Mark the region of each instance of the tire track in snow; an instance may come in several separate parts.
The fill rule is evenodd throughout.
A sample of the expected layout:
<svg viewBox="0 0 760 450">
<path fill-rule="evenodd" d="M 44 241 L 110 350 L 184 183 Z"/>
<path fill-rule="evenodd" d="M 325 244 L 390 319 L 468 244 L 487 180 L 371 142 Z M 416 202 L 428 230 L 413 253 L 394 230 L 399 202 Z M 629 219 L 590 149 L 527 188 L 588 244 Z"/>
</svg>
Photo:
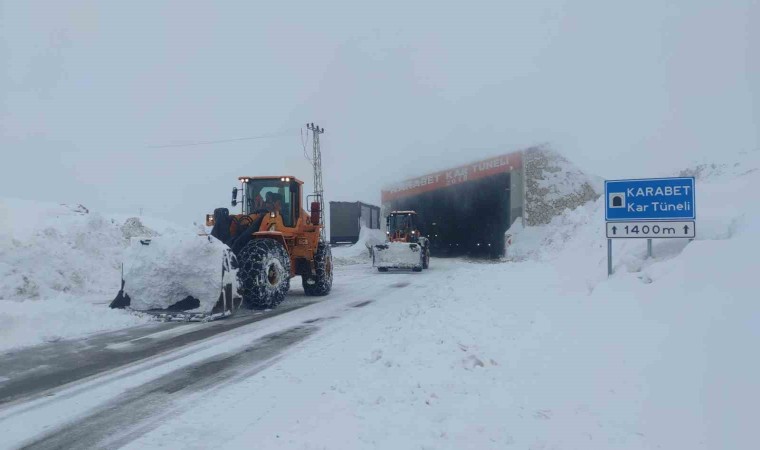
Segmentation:
<svg viewBox="0 0 760 450">
<path fill-rule="evenodd" d="M 43 394 L 53 389 L 157 356 L 168 351 L 173 351 L 229 331 L 302 308 L 318 302 L 310 301 L 286 305 L 274 310 L 258 314 L 243 314 L 219 321 L 205 324 L 168 324 L 161 328 L 149 327 L 135 331 L 135 335 L 123 332 L 107 333 L 94 338 L 35 347 L 4 355 L 0 377 L 7 379 L 0 382 L 0 407 L 15 401 Z M 178 330 L 159 339 L 151 336 L 172 330 Z M 142 333 L 162 329 L 159 333 L 143 335 Z M 184 327 L 193 327 L 184 333 Z"/>
<path fill-rule="evenodd" d="M 24 445 L 23 449 L 98 448 L 115 448 L 123 446 L 160 425 L 163 419 L 184 411 L 189 407 L 203 400 L 203 396 L 228 383 L 257 374 L 277 361 L 284 350 L 308 337 L 318 330 L 317 326 L 303 325 L 267 335 L 253 342 L 251 346 L 237 353 L 225 354 L 176 370 L 156 381 L 131 390 L 88 415 L 47 433 L 42 437 Z"/>
</svg>

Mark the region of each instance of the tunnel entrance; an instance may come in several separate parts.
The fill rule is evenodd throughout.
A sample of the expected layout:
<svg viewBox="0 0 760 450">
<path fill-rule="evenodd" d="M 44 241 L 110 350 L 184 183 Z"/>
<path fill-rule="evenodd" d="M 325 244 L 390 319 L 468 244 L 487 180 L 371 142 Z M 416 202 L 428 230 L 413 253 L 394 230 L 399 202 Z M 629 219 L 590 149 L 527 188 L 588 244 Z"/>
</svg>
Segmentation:
<svg viewBox="0 0 760 450">
<path fill-rule="evenodd" d="M 391 210 L 415 210 L 418 214 L 421 232 L 431 240 L 431 255 L 436 256 L 453 256 L 500 257 L 504 252 L 504 234 L 510 225 L 510 173 L 506 172 L 397 199 L 390 201 Z"/>
</svg>

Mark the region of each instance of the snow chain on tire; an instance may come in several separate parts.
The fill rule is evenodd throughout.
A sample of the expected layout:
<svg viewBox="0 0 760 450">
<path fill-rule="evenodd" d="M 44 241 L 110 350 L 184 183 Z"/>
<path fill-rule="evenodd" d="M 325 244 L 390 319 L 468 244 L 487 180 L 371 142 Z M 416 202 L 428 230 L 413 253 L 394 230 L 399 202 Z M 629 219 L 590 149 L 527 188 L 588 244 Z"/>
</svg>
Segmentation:
<svg viewBox="0 0 760 450">
<path fill-rule="evenodd" d="M 262 309 L 274 308 L 282 302 L 290 287 L 290 259 L 283 245 L 273 239 L 265 238 L 251 240 L 240 251 L 237 258 L 239 266 L 238 270 L 239 290 L 245 303 L 251 308 Z"/>
<path fill-rule="evenodd" d="M 302 284 L 306 295 L 315 296 L 322 296 L 326 295 L 330 292 L 333 280 L 333 263 L 330 246 L 323 242 L 320 242 L 314 257 L 314 263 L 316 275 L 308 276 L 302 276 Z"/>
</svg>

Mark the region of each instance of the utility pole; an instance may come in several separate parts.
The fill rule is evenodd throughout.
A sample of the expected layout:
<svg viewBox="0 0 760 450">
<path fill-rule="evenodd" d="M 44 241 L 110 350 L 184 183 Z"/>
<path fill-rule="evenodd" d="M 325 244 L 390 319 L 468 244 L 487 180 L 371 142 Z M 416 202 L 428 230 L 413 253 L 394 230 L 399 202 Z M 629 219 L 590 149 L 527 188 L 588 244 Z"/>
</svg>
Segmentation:
<svg viewBox="0 0 760 450">
<path fill-rule="evenodd" d="M 323 240 L 326 240 L 324 223 L 325 225 L 325 215 L 323 195 L 324 195 L 323 188 L 320 145 L 319 136 L 325 132 L 324 128 L 321 128 L 313 123 L 306 124 L 308 130 L 312 132 L 313 150 L 313 157 L 312 161 L 314 172 L 314 194 L 319 204 L 320 212 L 320 220 L 323 226 L 321 229 L 321 236 Z"/>
</svg>

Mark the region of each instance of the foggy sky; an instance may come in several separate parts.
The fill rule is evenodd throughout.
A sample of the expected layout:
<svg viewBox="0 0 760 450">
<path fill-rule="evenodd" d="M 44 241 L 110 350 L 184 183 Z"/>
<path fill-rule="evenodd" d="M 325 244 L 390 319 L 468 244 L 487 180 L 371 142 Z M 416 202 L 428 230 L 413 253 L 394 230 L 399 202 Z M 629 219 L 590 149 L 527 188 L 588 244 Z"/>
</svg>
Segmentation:
<svg viewBox="0 0 760 450">
<path fill-rule="evenodd" d="M 548 143 L 584 169 L 607 178 L 660 176 L 715 153 L 757 149 L 760 142 L 760 1 L 577 1 L 357 2 L 143 1 L 121 2 L 16 0 L 0 2 L 0 197 L 82 203 L 95 210 L 152 215 L 183 222 L 202 219 L 205 213 L 229 204 L 229 192 L 238 175 L 294 175 L 312 184 L 311 168 L 305 160 L 299 130 L 307 122 L 316 122 L 327 129 L 322 139 L 326 200 L 361 200 L 378 204 L 380 188 L 386 183 L 536 144 Z M 272 135 L 279 137 L 196 146 L 154 148 L 161 145 Z"/>
</svg>

